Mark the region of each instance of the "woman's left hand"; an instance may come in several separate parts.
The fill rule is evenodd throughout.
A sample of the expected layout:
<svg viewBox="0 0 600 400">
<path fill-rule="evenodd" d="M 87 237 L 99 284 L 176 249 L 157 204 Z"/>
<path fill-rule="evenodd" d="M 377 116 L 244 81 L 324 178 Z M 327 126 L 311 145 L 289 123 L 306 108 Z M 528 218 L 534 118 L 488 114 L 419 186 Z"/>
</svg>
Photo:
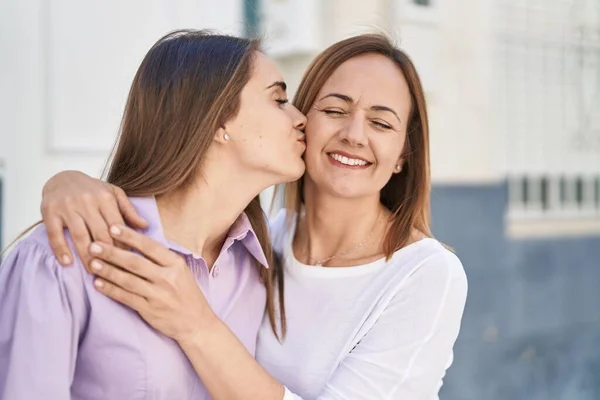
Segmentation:
<svg viewBox="0 0 600 400">
<path fill-rule="evenodd" d="M 199 332 L 204 325 L 216 318 L 196 281 L 194 276 L 183 258 L 152 239 L 127 227 L 114 225 L 110 230 L 111 235 L 118 241 L 140 252 L 142 255 L 129 250 L 124 250 L 110 244 L 95 242 L 90 246 L 90 252 L 95 258 L 91 264 L 93 271 L 98 277 L 95 281 L 95 286 L 100 292 L 138 312 L 143 319 L 160 332 L 180 342 L 189 339 Z"/>
</svg>

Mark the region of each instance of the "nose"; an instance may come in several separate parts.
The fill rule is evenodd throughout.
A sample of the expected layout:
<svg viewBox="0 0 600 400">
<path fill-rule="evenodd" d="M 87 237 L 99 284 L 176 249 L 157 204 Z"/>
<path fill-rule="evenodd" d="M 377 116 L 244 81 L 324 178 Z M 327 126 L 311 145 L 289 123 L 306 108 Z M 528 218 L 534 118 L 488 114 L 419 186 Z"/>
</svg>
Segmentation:
<svg viewBox="0 0 600 400">
<path fill-rule="evenodd" d="M 365 129 L 365 124 L 362 116 L 357 114 L 348 119 L 347 117 L 345 126 L 341 130 L 340 135 L 343 141 L 347 143 L 352 146 L 361 147 L 368 145 L 368 140 L 367 133 Z"/>
<path fill-rule="evenodd" d="M 299 111 L 296 107 L 293 106 L 289 108 L 291 110 L 293 121 L 294 128 L 298 130 L 304 130 L 307 120 L 306 116 Z"/>
</svg>

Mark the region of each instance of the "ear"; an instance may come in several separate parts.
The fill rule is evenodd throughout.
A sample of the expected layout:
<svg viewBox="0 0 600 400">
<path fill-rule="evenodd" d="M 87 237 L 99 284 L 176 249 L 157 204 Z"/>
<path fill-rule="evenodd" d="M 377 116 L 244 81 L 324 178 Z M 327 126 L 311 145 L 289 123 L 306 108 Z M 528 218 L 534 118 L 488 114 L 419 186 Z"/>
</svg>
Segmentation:
<svg viewBox="0 0 600 400">
<path fill-rule="evenodd" d="M 404 163 L 404 159 L 403 158 L 399 158 L 397 161 L 397 162 L 394 167 L 393 173 L 396 174 L 400 173 L 402 171 Z"/>
<path fill-rule="evenodd" d="M 214 136 L 214 139 L 216 142 L 224 145 L 231 141 L 231 137 L 229 133 L 227 131 L 225 127 L 220 127 L 217 131 Z"/>
</svg>

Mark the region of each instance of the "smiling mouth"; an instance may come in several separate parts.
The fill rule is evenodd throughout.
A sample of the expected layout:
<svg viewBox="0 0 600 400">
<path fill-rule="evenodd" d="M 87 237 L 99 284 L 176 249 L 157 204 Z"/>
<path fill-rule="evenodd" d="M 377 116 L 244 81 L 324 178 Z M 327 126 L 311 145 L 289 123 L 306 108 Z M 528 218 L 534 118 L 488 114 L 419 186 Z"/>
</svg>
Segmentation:
<svg viewBox="0 0 600 400">
<path fill-rule="evenodd" d="M 327 153 L 329 161 L 334 165 L 341 167 L 355 169 L 364 169 L 368 167 L 373 164 L 369 162 L 362 159 L 352 158 L 333 152 Z"/>
</svg>

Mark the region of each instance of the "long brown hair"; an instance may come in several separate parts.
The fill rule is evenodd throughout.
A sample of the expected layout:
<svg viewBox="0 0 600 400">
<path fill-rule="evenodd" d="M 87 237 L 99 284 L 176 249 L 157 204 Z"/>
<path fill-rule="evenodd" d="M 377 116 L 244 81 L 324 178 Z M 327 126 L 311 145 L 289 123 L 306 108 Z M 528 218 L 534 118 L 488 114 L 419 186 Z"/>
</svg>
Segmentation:
<svg viewBox="0 0 600 400">
<path fill-rule="evenodd" d="M 293 103 L 302 113 L 307 114 L 313 105 L 319 92 L 329 78 L 340 65 L 352 58 L 365 54 L 380 54 L 394 62 L 402 72 L 408 84 L 412 102 L 407 127 L 407 137 L 403 151 L 404 164 L 401 172 L 393 175 L 380 192 L 380 202 L 392 212 L 392 219 L 384 239 L 383 250 L 388 259 L 393 253 L 407 244 L 413 228 L 430 237 L 430 176 L 429 131 L 425 97 L 418 73 L 407 54 L 395 46 L 389 38 L 380 34 L 365 34 L 349 38 L 334 44 L 325 50 L 312 62 L 304 76 L 295 95 Z M 288 215 L 299 212 L 303 202 L 303 177 L 299 180 L 285 185 L 284 200 Z"/>
<path fill-rule="evenodd" d="M 107 181 L 123 189 L 128 196 L 155 196 L 186 188 L 196 177 L 204 156 L 212 142 L 214 133 L 238 113 L 240 106 L 240 93 L 251 77 L 254 56 L 260 44 L 257 40 L 214 34 L 206 31 L 188 30 L 179 30 L 162 37 L 147 53 L 134 78 L 126 104 L 119 137 L 107 175 Z M 257 261 L 259 272 L 267 290 L 267 312 L 274 334 L 279 337 L 276 327 L 273 283 L 274 277 L 282 274 L 277 270 L 282 266 L 273 262 L 272 250 L 265 217 L 257 195 L 244 210 L 267 258 L 269 268 L 262 268 Z M 280 301 L 279 308 L 280 320 L 285 321 L 284 304 Z M 285 324 L 281 332 L 285 336 Z"/>
</svg>

